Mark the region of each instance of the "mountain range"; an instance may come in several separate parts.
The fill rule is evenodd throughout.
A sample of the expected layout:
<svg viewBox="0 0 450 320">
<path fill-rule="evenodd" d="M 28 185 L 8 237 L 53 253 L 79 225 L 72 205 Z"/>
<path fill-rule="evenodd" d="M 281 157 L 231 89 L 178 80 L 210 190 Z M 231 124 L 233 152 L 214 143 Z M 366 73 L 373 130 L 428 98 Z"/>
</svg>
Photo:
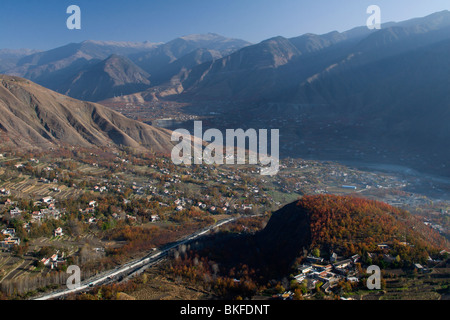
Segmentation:
<svg viewBox="0 0 450 320">
<path fill-rule="evenodd" d="M 316 94 L 311 97 L 302 91 L 307 86 L 325 81 L 349 70 L 354 70 L 376 62 L 413 53 L 417 50 L 440 43 L 450 39 L 450 11 L 444 11 L 427 17 L 385 26 L 380 30 L 373 31 L 366 28 L 357 28 L 343 33 L 333 32 L 323 35 L 308 34 L 295 38 L 276 37 L 242 49 L 224 58 L 211 61 L 193 69 L 190 75 L 183 83 L 186 93 L 207 99 L 230 99 L 241 101 L 269 100 L 275 102 L 314 103 L 318 100 L 329 100 L 324 93 Z M 255 98 L 255 91 L 260 93 Z"/>
<path fill-rule="evenodd" d="M 241 124 L 249 123 L 257 116 L 260 126 L 269 127 L 274 116 L 285 119 L 300 119 L 298 124 L 289 129 L 283 127 L 282 135 L 290 136 L 290 142 L 299 142 L 291 147 L 290 156 L 304 156 L 314 149 L 319 149 L 324 159 L 355 159 L 354 154 L 360 154 L 360 160 L 400 164 L 439 174 L 450 175 L 448 163 L 450 152 L 445 146 L 450 138 L 450 76 L 450 11 L 442 11 L 426 17 L 403 22 L 385 24 L 381 30 L 358 28 L 342 33 L 334 32 L 320 36 L 308 34 L 295 38 L 276 37 L 242 49 L 226 57 L 205 63 L 192 69 L 181 83 L 182 93 L 173 98 L 197 105 L 201 101 L 217 108 L 213 111 L 227 115 L 231 118 L 244 110 L 247 116 L 239 119 Z M 233 102 L 233 107 L 219 103 L 209 103 L 214 102 Z"/>
<path fill-rule="evenodd" d="M 0 71 L 10 75 L 26 78 L 48 88 L 77 99 L 89 100 L 94 102 L 120 95 L 125 95 L 142 91 L 153 85 L 162 83 L 169 80 L 183 71 L 210 60 L 219 58 L 250 44 L 246 41 L 228 38 L 214 34 L 191 35 L 178 38 L 165 44 L 145 42 L 141 43 L 121 42 L 85 41 L 81 43 L 74 43 L 44 52 L 18 52 L 12 57 L 7 56 L 0 51 Z"/>
<path fill-rule="evenodd" d="M 160 92 L 158 99 L 180 101 L 191 105 L 190 113 L 204 114 L 205 105 L 223 118 L 217 120 L 236 127 L 257 126 L 263 128 L 279 127 L 284 138 L 281 152 L 283 156 L 307 156 L 337 160 L 351 160 L 399 164 L 442 175 L 450 175 L 448 161 L 450 150 L 445 147 L 450 138 L 450 78 L 450 11 L 442 11 L 423 17 L 401 22 L 383 24 L 381 30 L 370 30 L 366 27 L 358 27 L 345 32 L 334 31 L 323 35 L 307 34 L 292 38 L 275 37 L 253 45 L 243 40 L 231 39 L 214 34 L 184 36 L 164 44 L 147 43 L 118 43 L 90 41 L 27 55 L 24 51 L 11 56 L 0 55 L 0 69 L 8 68 L 4 73 L 23 77 L 63 94 L 79 99 L 97 101 L 115 97 L 114 101 L 128 103 L 155 99 L 155 92 Z"/>
</svg>

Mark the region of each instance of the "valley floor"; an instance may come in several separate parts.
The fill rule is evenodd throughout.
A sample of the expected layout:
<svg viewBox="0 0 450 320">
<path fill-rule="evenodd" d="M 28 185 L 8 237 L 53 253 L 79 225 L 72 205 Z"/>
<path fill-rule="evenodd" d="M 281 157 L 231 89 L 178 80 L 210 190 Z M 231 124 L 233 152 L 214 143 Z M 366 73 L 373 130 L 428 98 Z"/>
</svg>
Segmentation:
<svg viewBox="0 0 450 320">
<path fill-rule="evenodd" d="M 297 159 L 283 160 L 280 173 L 274 177 L 260 176 L 258 166 L 227 166 L 219 167 L 197 166 L 191 168 L 174 166 L 167 157 L 151 155 L 135 155 L 125 150 L 107 152 L 95 149 L 61 149 L 50 152 L 20 152 L 10 149 L 0 151 L 0 231 L 13 229 L 14 235 L 4 234 L 2 239 L 18 239 L 20 245 L 7 248 L 0 255 L 0 284 L 11 293 L 41 286 L 50 289 L 68 278 L 62 275 L 69 264 L 76 263 L 86 267 L 86 277 L 136 257 L 150 249 L 166 243 L 178 235 L 188 234 L 227 216 L 258 214 L 269 216 L 274 211 L 306 194 L 328 194 L 351 195 L 384 201 L 409 210 L 421 218 L 425 224 L 448 237 L 450 202 L 407 191 L 419 182 L 404 175 L 362 170 L 336 163 Z M 58 262 L 48 260 L 54 254 L 58 255 Z M 60 226 L 63 235 L 54 234 Z M 192 292 L 179 293 L 184 297 Z"/>
</svg>

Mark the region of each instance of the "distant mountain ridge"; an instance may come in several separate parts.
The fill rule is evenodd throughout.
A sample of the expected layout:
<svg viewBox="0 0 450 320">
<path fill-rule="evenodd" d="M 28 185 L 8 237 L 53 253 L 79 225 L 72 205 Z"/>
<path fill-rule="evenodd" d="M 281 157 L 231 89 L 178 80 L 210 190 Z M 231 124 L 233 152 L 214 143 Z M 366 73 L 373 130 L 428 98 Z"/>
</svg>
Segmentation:
<svg viewBox="0 0 450 320">
<path fill-rule="evenodd" d="M 127 58 L 114 54 L 106 59 L 80 71 L 70 78 L 68 80 L 65 85 L 61 85 L 59 91 L 70 96 L 75 96 L 82 100 L 93 101 L 99 101 L 113 96 L 126 95 L 137 91 L 142 91 L 150 87 L 150 75 L 140 68 Z"/>
<path fill-rule="evenodd" d="M 20 59 L 23 59 L 21 58 L 40 52 L 35 50 L 29 49 L 19 49 L 15 50 L 7 49 L 0 49 L 0 73 L 15 67 Z"/>
<path fill-rule="evenodd" d="M 217 59 L 250 44 L 244 40 L 231 39 L 215 34 L 191 35 L 178 38 L 165 44 L 161 43 L 110 42 L 89 40 L 79 43 L 74 43 L 47 51 L 41 52 L 32 52 L 28 55 L 20 55 L 3 63 L 1 51 L 0 55 L 0 70 L 7 74 L 26 78 L 58 92 L 69 95 L 74 98 L 97 101 L 113 97 L 117 94 L 126 94 L 144 91 L 152 83 L 158 84 L 169 80 L 184 70 L 189 69 L 210 59 Z M 100 72 L 101 65 L 110 65 L 112 60 L 107 60 L 113 55 L 122 57 L 122 66 L 117 69 L 113 75 L 109 72 Z M 88 83 L 84 86 L 82 80 L 86 80 L 85 74 L 89 74 Z M 89 87 L 96 81 L 100 82 L 99 86 Z M 119 81 L 121 88 L 117 88 Z M 180 62 L 175 65 L 179 58 Z"/>
<path fill-rule="evenodd" d="M 147 52 L 138 53 L 130 56 L 131 61 L 132 60 L 139 66 L 148 72 L 152 73 L 158 70 L 162 67 L 198 49 L 207 49 L 215 52 L 222 57 L 247 46 L 251 43 L 238 39 L 231 39 L 215 34 L 210 33 L 205 35 L 196 34 L 180 37 L 158 47 L 154 50 Z"/>
<path fill-rule="evenodd" d="M 333 32 L 323 35 L 308 34 L 298 37 L 289 39 L 282 37 L 276 37 L 242 49 L 224 58 L 206 63 L 193 69 L 190 75 L 183 83 L 186 93 L 200 97 L 205 94 L 204 98 L 242 100 L 242 101 L 269 100 L 279 101 L 280 87 L 286 87 L 298 84 L 321 72 L 333 69 L 340 63 L 359 57 L 356 62 L 360 64 L 379 60 L 385 57 L 393 56 L 439 42 L 450 38 L 450 11 L 444 11 L 424 18 L 412 20 L 394 24 L 390 23 L 385 29 L 372 31 L 365 28 L 365 32 L 357 28 L 344 33 Z M 266 82 L 262 80 L 272 81 L 278 80 L 282 82 L 282 86 L 278 85 L 270 86 L 269 90 L 261 86 Z M 230 94 L 222 94 L 215 91 L 217 87 Z M 259 97 L 254 97 L 254 91 L 261 91 Z M 243 89 L 242 82 L 246 81 L 247 85 Z M 284 99 L 288 102 L 297 102 L 288 99 Z"/>
<path fill-rule="evenodd" d="M 181 83 L 177 95 L 171 98 L 194 104 L 201 102 L 217 105 L 215 112 L 231 116 L 243 108 L 249 115 L 258 115 L 262 126 L 269 126 L 274 115 L 288 119 L 303 117 L 305 121 L 281 135 L 292 137 L 289 142 L 297 143 L 296 148 L 292 147 L 289 156 L 306 156 L 318 149 L 324 159 L 354 159 L 353 154 L 361 154 L 361 161 L 395 163 L 442 175 L 450 175 L 449 149 L 441 147 L 450 140 L 450 95 L 450 55 L 450 11 L 443 11 L 424 17 L 403 22 L 385 24 L 381 30 L 355 29 L 341 33 L 334 32 L 323 35 L 309 34 L 289 39 L 278 37 L 241 49 L 224 58 L 207 62 L 192 69 Z M 215 101 L 230 101 L 236 107 L 228 109 L 219 104 L 208 103 Z M 250 122 L 252 118 L 239 120 L 243 123 Z"/>
</svg>

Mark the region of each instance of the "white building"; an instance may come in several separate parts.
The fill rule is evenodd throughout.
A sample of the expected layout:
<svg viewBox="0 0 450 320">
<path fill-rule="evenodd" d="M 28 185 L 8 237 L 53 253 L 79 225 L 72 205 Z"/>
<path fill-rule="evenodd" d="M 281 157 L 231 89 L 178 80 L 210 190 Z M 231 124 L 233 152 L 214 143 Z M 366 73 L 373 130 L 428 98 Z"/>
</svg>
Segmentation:
<svg viewBox="0 0 450 320">
<path fill-rule="evenodd" d="M 54 230 L 54 234 L 55 238 L 57 236 L 61 236 L 63 235 L 63 231 L 61 227 L 58 227 L 58 228 Z"/>
<path fill-rule="evenodd" d="M 49 204 L 53 202 L 53 198 L 50 196 L 46 197 L 45 196 L 42 200 L 42 202 L 47 203 L 45 204 Z"/>
</svg>

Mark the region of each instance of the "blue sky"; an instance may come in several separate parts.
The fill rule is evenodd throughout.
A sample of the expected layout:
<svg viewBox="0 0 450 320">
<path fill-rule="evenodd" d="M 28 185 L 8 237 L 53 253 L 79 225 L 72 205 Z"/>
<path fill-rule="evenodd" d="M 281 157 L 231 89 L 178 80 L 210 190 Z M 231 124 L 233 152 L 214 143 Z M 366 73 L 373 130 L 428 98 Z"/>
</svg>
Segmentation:
<svg viewBox="0 0 450 320">
<path fill-rule="evenodd" d="M 213 32 L 231 37 L 244 39 L 255 43 L 274 36 L 294 37 L 308 32 L 321 34 L 335 30 L 344 31 L 354 27 L 364 25 L 368 17 L 366 10 L 368 6 L 374 4 L 380 6 L 382 15 L 382 22 L 405 20 L 430 14 L 437 11 L 450 10 L 450 0 L 321 0 L 199 0 L 36 0 L 0 0 L 0 48 L 19 48 L 50 49 L 70 43 L 86 40 L 135 41 L 166 42 L 185 34 Z M 82 13 L 82 30 L 67 30 L 66 21 L 69 16 L 66 12 L 67 7 L 74 4 L 80 6 Z"/>
</svg>

